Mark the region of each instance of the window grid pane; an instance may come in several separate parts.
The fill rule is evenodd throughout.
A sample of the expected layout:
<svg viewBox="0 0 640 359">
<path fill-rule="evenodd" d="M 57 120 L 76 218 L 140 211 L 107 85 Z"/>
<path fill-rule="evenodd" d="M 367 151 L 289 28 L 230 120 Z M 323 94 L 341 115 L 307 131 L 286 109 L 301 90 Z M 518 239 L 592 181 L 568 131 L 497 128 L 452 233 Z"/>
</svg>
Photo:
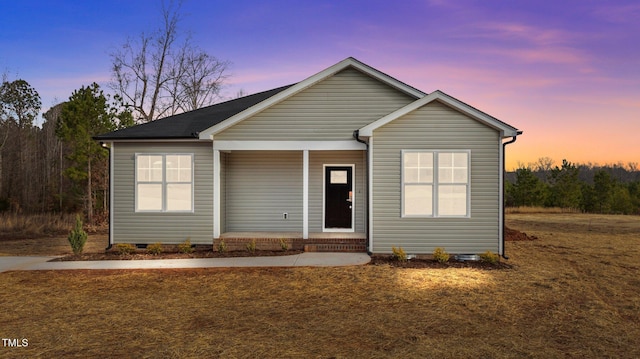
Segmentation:
<svg viewBox="0 0 640 359">
<path fill-rule="evenodd" d="M 467 214 L 467 185 L 439 185 L 438 190 L 438 214 L 445 216 L 463 216 Z"/>
<path fill-rule="evenodd" d="M 144 211 L 162 211 L 162 184 L 155 184 L 139 183 L 137 186 L 137 210 Z"/>
<path fill-rule="evenodd" d="M 409 216 L 414 215 L 433 215 L 433 185 L 405 185 L 404 190 L 405 197 L 404 204 L 404 214 Z"/>
</svg>

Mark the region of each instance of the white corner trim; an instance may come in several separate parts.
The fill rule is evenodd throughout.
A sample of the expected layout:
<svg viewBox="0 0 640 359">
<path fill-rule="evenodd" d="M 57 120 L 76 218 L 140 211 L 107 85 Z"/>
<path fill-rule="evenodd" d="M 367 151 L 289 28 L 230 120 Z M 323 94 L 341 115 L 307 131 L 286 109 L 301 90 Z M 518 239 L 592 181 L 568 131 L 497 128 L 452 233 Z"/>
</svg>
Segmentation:
<svg viewBox="0 0 640 359">
<path fill-rule="evenodd" d="M 241 121 L 258 113 L 284 100 L 321 81 L 326 79 L 347 68 L 352 67 L 372 77 L 416 98 L 420 98 L 426 95 L 422 92 L 353 58 L 349 57 L 330 67 L 318 73 L 249 108 L 199 133 L 199 138 L 209 140 L 214 135 L 236 124 Z"/>
<path fill-rule="evenodd" d="M 303 154 L 303 240 L 309 239 L 309 151 L 304 149 Z"/>
<path fill-rule="evenodd" d="M 237 150 L 285 150 L 289 151 L 320 150 L 366 150 L 366 145 L 354 140 L 328 141 L 245 141 L 223 140 L 214 140 L 213 145 L 214 150 L 230 151 Z"/>
<path fill-rule="evenodd" d="M 213 189 L 213 204 L 214 208 L 213 219 L 213 238 L 219 238 L 221 233 L 220 227 L 221 221 L 221 203 L 220 199 L 221 193 L 221 168 L 220 151 L 214 149 L 213 154 L 213 178 L 214 182 Z"/>
<path fill-rule="evenodd" d="M 369 141 L 368 161 L 367 165 L 368 175 L 368 182 L 367 186 L 368 192 L 368 231 L 368 237 L 369 243 L 368 250 L 370 253 L 374 253 L 373 246 L 373 238 L 374 234 L 373 227 L 373 213 L 374 209 L 373 204 L 373 149 L 374 151 L 373 142 L 373 137 L 370 137 L 368 143 Z"/>
<path fill-rule="evenodd" d="M 506 124 L 501 122 L 485 113 L 474 108 L 440 91 L 435 91 L 430 94 L 423 97 L 389 114 L 370 124 L 359 129 L 359 135 L 363 137 L 372 137 L 373 131 L 389 123 L 434 101 L 438 101 L 493 128 L 501 132 L 501 135 L 507 137 L 516 136 L 518 131 L 514 128 Z"/>
<path fill-rule="evenodd" d="M 504 213 L 503 206 L 504 208 L 504 146 L 501 138 L 498 142 L 499 152 L 499 166 L 498 170 L 499 186 L 499 210 L 498 239 L 499 255 L 504 255 L 503 240 Z"/>
<path fill-rule="evenodd" d="M 109 245 L 112 245 L 114 242 L 114 188 L 114 159 L 115 155 L 114 142 L 110 142 L 108 146 L 109 148 L 109 203 Z"/>
</svg>

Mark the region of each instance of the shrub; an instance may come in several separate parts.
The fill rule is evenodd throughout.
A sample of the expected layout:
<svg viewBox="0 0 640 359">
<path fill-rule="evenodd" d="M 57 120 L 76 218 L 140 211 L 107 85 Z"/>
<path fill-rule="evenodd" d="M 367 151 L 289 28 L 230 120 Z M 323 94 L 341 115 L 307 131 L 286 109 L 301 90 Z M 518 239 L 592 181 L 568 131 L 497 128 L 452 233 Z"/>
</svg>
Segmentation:
<svg viewBox="0 0 640 359">
<path fill-rule="evenodd" d="M 488 250 L 487 251 L 481 254 L 480 253 L 480 257 L 481 261 L 491 264 L 496 264 L 499 260 L 499 255 Z"/>
<path fill-rule="evenodd" d="M 75 255 L 82 253 L 85 244 L 87 240 L 87 233 L 83 229 L 83 223 L 80 215 L 76 215 L 75 225 L 73 229 L 68 236 L 68 240 Z"/>
<path fill-rule="evenodd" d="M 433 255 L 433 259 L 440 263 L 445 263 L 449 260 L 450 256 L 443 248 L 439 247 L 434 250 Z"/>
<path fill-rule="evenodd" d="M 157 243 L 149 244 L 146 249 L 148 254 L 157 255 L 161 253 L 162 253 L 162 244 L 159 242 L 155 242 Z"/>
<path fill-rule="evenodd" d="M 392 259 L 402 262 L 406 262 L 408 258 L 407 259 L 407 255 L 403 248 L 401 247 L 395 248 L 397 247 L 392 247 Z"/>
<path fill-rule="evenodd" d="M 119 243 L 115 245 L 117 251 L 122 255 L 127 255 L 133 253 L 136 249 L 135 245 L 128 243 Z"/>
<path fill-rule="evenodd" d="M 282 251 L 287 251 L 289 247 L 287 241 L 283 238 L 280 239 L 280 244 Z"/>
<path fill-rule="evenodd" d="M 193 252 L 193 248 L 191 244 L 190 239 L 186 239 L 183 243 L 178 244 L 178 250 L 182 253 L 191 253 Z"/>
<path fill-rule="evenodd" d="M 256 250 L 256 242 L 255 238 L 248 243 L 247 243 L 246 247 L 247 249 L 250 253 L 254 253 Z"/>
<path fill-rule="evenodd" d="M 227 251 L 227 246 L 224 240 L 222 239 L 221 238 L 218 244 L 218 252 L 222 253 Z"/>
</svg>

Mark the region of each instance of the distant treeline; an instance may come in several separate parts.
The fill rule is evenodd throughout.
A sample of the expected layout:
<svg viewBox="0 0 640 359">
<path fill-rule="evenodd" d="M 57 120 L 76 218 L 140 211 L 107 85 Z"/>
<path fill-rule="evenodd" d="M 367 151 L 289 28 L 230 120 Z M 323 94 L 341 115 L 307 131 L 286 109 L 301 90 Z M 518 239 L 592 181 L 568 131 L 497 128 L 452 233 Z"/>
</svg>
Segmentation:
<svg viewBox="0 0 640 359">
<path fill-rule="evenodd" d="M 595 213 L 640 214 L 640 171 L 637 163 L 601 165 L 593 164 L 575 164 L 563 159 L 561 166 L 554 165 L 553 159 L 542 158 L 536 163 L 525 165 L 520 164 L 516 171 L 506 173 L 505 192 L 506 205 L 514 207 L 527 206 L 557 207 L 567 209 L 580 210 L 584 212 Z"/>
</svg>

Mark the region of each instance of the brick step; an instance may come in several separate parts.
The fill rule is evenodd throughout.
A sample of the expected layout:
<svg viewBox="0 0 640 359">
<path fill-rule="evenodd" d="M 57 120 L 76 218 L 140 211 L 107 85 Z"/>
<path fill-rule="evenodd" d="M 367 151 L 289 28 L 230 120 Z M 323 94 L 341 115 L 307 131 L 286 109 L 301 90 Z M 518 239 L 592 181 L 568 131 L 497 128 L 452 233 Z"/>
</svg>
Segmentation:
<svg viewBox="0 0 640 359">
<path fill-rule="evenodd" d="M 314 243 L 312 244 L 304 244 L 304 252 L 366 252 L 366 244 L 362 243 Z"/>
</svg>

